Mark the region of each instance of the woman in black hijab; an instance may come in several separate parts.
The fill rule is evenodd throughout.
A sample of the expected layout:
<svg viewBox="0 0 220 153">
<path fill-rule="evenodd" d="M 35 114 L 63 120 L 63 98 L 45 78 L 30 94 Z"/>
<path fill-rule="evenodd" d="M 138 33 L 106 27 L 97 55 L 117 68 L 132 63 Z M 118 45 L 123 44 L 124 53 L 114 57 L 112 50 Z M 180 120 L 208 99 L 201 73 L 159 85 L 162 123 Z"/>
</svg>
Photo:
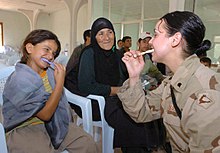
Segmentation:
<svg viewBox="0 0 220 153">
<path fill-rule="evenodd" d="M 120 55 L 119 51 L 116 48 L 116 43 L 115 32 L 112 23 L 108 19 L 104 18 L 98 18 L 93 24 L 91 30 L 91 45 L 85 48 L 81 55 L 79 68 L 78 81 L 78 86 L 81 93 L 88 94 L 94 94 L 104 96 L 106 101 L 105 110 L 105 117 L 108 124 L 114 128 L 114 137 L 113 148 L 122 148 L 122 153 L 146 153 L 151 152 L 163 144 L 159 140 L 163 140 L 161 132 L 158 128 L 159 122 L 155 121 L 150 123 L 144 124 L 135 123 L 124 111 L 120 101 L 116 94 L 119 88 L 122 84 L 128 77 L 126 68 L 121 59 L 123 55 Z"/>
</svg>

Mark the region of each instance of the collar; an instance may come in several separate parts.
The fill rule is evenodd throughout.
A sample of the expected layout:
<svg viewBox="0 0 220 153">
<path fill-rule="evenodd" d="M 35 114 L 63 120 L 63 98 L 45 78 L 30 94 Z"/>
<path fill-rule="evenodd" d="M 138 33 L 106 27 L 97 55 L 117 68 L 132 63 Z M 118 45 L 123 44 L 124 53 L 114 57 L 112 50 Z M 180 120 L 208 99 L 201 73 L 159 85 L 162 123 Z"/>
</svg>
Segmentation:
<svg viewBox="0 0 220 153">
<path fill-rule="evenodd" d="M 201 64 L 198 57 L 196 55 L 192 55 L 187 58 L 186 59 L 180 66 L 174 74 L 172 78 L 171 79 L 170 84 L 179 92 L 183 92 L 181 91 L 185 90 L 186 86 L 187 85 L 189 80 L 190 80 L 192 76 L 201 65 Z"/>
</svg>

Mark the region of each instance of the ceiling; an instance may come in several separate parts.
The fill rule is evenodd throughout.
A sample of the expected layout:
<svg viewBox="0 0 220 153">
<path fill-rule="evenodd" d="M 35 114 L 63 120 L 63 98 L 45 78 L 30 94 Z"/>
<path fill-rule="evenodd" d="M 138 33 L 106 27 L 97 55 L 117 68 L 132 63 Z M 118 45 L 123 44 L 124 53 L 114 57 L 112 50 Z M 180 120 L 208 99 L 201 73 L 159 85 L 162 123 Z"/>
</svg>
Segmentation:
<svg viewBox="0 0 220 153">
<path fill-rule="evenodd" d="M 66 9 L 66 6 L 64 0 L 0 0 L 0 9 L 14 11 L 19 11 L 19 9 L 26 10 L 31 10 L 33 11 L 38 9 L 42 12 L 50 13 L 64 9 Z M 122 20 L 120 21 L 124 21 L 132 19 L 140 19 L 141 14 L 139 10 L 141 9 L 141 0 L 111 0 L 111 10 L 117 14 L 119 14 L 124 17 L 120 19 Z M 208 21 L 212 21 L 219 22 L 220 20 L 220 0 L 195 0 L 196 2 L 196 13 L 200 16 L 202 16 L 204 20 Z M 144 5 L 144 9 L 149 11 L 144 11 L 148 13 L 143 15 L 147 18 L 152 18 L 159 17 L 167 12 L 169 6 L 168 4 L 169 0 L 144 0 L 144 2 L 148 2 Z M 108 0 L 103 0 L 104 2 L 104 9 L 107 9 L 109 4 Z M 151 7 L 156 5 L 157 11 L 154 11 L 155 7 Z M 192 1 L 190 0 L 184 0 L 187 2 L 185 3 Z"/>
<path fill-rule="evenodd" d="M 25 10 L 29 10 L 33 11 L 38 9 L 39 10 L 42 12 L 51 13 L 55 11 L 56 11 L 60 10 L 65 9 L 65 5 L 63 0 L 0 0 L 0 9 L 14 11 L 19 11 L 19 9 Z"/>
</svg>

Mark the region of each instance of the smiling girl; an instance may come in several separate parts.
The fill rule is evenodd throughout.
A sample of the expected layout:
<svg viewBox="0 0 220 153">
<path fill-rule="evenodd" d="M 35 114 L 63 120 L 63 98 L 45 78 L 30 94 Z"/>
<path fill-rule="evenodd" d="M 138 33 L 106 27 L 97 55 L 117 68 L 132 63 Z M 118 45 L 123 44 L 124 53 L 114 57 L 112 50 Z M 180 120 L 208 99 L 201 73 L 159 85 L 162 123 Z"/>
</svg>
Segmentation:
<svg viewBox="0 0 220 153">
<path fill-rule="evenodd" d="M 3 93 L 3 106 L 4 126 L 7 132 L 7 145 L 10 153 L 53 153 L 60 152 L 67 149 L 69 153 L 96 153 L 96 147 L 93 139 L 80 128 L 73 124 L 69 105 L 63 89 L 65 73 L 65 67 L 55 62 L 53 70 L 45 60 L 52 63 L 59 54 L 61 49 L 60 43 L 56 35 L 49 31 L 45 30 L 33 30 L 24 40 L 22 47 L 22 51 L 23 55 L 20 62 L 16 64 L 14 72 L 9 77 L 5 85 Z"/>
</svg>

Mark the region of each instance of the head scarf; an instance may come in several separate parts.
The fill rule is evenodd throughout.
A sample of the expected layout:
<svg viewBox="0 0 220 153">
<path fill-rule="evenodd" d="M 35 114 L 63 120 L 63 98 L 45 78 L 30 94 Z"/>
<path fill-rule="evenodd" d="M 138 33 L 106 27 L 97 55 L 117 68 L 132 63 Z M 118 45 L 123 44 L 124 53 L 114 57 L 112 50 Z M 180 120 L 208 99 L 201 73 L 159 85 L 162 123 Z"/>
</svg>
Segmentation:
<svg viewBox="0 0 220 153">
<path fill-rule="evenodd" d="M 116 43 L 115 32 L 112 24 L 108 19 L 101 17 L 94 21 L 94 22 L 91 29 L 91 47 L 93 48 L 94 54 L 95 69 L 96 79 L 97 82 L 108 85 L 115 86 L 119 85 L 120 76 L 119 67 L 120 58 L 118 56 L 116 52 Z M 114 43 L 111 49 L 109 50 L 102 49 L 99 45 L 96 39 L 96 36 L 98 32 L 105 28 L 107 28 L 112 30 L 114 34 Z"/>
<path fill-rule="evenodd" d="M 97 18 L 99 19 L 95 20 L 92 26 L 91 33 L 91 44 L 95 47 L 97 47 L 101 49 L 101 48 L 98 44 L 96 38 L 97 33 L 101 30 L 105 28 L 111 29 L 113 32 L 115 36 L 115 32 L 112 24 L 108 19 L 101 17 L 102 18 Z M 114 51 L 116 44 L 116 39 L 114 36 L 114 45 L 113 45 L 111 50 Z"/>
</svg>

